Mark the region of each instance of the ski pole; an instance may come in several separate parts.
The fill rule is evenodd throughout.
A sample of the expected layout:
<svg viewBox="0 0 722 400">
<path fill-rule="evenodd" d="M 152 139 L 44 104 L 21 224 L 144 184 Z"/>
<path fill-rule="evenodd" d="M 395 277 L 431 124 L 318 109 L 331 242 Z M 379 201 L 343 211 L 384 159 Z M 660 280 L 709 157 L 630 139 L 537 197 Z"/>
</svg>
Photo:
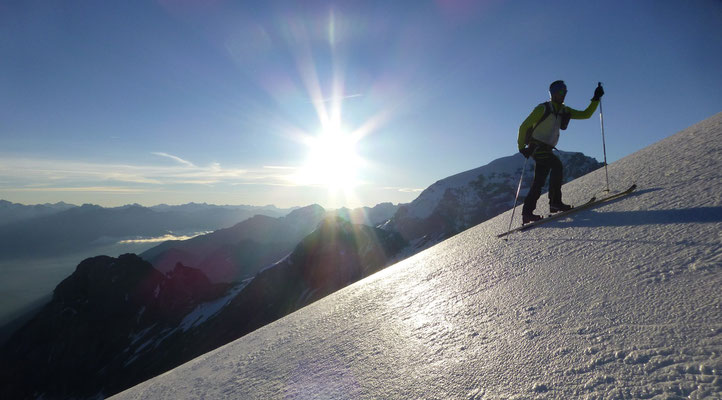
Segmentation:
<svg viewBox="0 0 722 400">
<path fill-rule="evenodd" d="M 602 102 L 600 97 L 599 101 L 601 130 L 603 144 L 604 164 L 606 180 L 606 192 L 610 192 L 609 184 L 609 180 L 607 166 L 607 162 L 606 149 L 603 118 Z M 602 82 L 598 82 L 598 87 L 602 87 Z"/>
<path fill-rule="evenodd" d="M 512 225 L 518 198 L 520 191 L 525 170 L 528 162 L 528 158 L 525 158 L 525 160 L 516 192 L 516 193 L 512 207 L 512 213 L 510 221 L 508 230 L 511 230 Z"/>
</svg>

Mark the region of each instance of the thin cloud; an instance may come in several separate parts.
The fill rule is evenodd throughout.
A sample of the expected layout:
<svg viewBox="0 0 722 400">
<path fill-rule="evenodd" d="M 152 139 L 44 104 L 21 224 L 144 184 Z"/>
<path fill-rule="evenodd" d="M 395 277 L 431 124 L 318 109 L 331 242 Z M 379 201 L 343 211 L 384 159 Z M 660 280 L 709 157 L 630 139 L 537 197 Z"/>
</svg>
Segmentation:
<svg viewBox="0 0 722 400">
<path fill-rule="evenodd" d="M 415 188 L 388 188 L 391 189 L 396 190 L 400 192 L 407 193 L 416 193 L 421 192 L 425 189 Z"/>
<path fill-rule="evenodd" d="M 138 239 L 132 239 L 122 240 L 118 243 L 124 244 L 139 243 L 158 243 L 171 240 L 186 240 L 191 239 L 197 236 L 209 233 L 210 232 L 202 232 L 192 235 L 177 235 L 167 234 L 163 236 L 157 237 Z"/>
<path fill-rule="evenodd" d="M 297 170 L 298 168 L 299 167 L 289 166 L 263 166 L 264 169 L 268 169 L 285 170 Z"/>
<path fill-rule="evenodd" d="M 1 190 L 11 192 L 97 192 L 120 193 L 138 193 L 146 192 L 150 191 L 146 189 L 126 187 L 104 186 L 71 187 L 36 187 L 4 188 Z"/>
<path fill-rule="evenodd" d="M 52 160 L 37 158 L 0 158 L 0 190 L 29 191 L 109 191 L 116 187 L 118 191 L 127 191 L 131 188 L 146 188 L 174 185 L 241 185 L 245 184 L 279 186 L 291 186 L 294 168 L 269 166 L 252 169 L 231 168 L 225 167 L 218 163 L 212 163 L 206 166 L 198 166 L 174 156 L 163 153 L 153 153 L 160 156 L 172 159 L 180 165 L 153 165 L 111 164 L 79 161 L 59 160 Z"/>
<path fill-rule="evenodd" d="M 189 167 L 194 167 L 196 166 L 192 163 L 177 156 L 172 155 L 164 152 L 151 152 L 151 154 L 171 159 L 183 165 L 185 165 Z"/>
</svg>

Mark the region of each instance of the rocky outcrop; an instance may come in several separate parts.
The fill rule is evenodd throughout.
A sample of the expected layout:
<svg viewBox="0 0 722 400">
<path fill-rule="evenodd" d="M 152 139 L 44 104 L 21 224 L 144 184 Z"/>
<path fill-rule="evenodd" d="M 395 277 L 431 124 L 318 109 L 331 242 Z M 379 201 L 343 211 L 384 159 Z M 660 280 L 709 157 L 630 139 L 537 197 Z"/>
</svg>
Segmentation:
<svg viewBox="0 0 722 400">
<path fill-rule="evenodd" d="M 120 373 L 133 354 L 132 349 L 139 344 L 134 338 L 141 332 L 162 326 L 176 326 L 198 304 L 216 298 L 225 292 L 226 285 L 214 285 L 199 271 L 179 264 L 165 276 L 137 256 L 127 254 L 116 258 L 101 256 L 88 259 L 79 264 L 75 272 L 56 287 L 52 300 L 29 322 L 13 335 L 0 352 L 0 378 L 2 382 L 2 398 L 65 398 L 70 396 L 89 397 L 125 387 L 137 381 L 137 375 Z"/>
</svg>

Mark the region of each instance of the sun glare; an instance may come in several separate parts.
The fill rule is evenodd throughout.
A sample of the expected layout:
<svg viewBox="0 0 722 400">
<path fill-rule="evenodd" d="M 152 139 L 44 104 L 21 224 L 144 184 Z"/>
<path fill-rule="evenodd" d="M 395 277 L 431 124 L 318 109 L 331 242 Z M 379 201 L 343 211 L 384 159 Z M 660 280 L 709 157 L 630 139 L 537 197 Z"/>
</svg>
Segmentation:
<svg viewBox="0 0 722 400">
<path fill-rule="evenodd" d="M 361 161 L 355 149 L 357 140 L 352 135 L 337 127 L 331 127 L 325 129 L 316 136 L 307 138 L 306 144 L 309 148 L 308 157 L 305 164 L 301 169 L 299 176 L 299 183 L 326 186 L 330 188 L 353 188 L 357 183 L 357 176 Z"/>
<path fill-rule="evenodd" d="M 364 94 L 357 89 L 346 93 L 344 82 L 343 66 L 339 64 L 336 56 L 337 34 L 341 29 L 332 10 L 327 25 L 328 38 L 331 54 L 332 75 L 330 79 L 330 91 L 323 90 L 311 50 L 308 32 L 300 25 L 296 34 L 303 44 L 296 56 L 298 69 L 302 81 L 318 118 L 319 131 L 315 134 L 302 129 L 294 129 L 291 135 L 294 140 L 304 144 L 306 148 L 306 158 L 301 165 L 294 167 L 295 173 L 288 177 L 294 184 L 329 188 L 329 202 L 343 205 L 357 202 L 355 190 L 360 186 L 368 183 L 364 178 L 364 169 L 368 167 L 369 162 L 358 155 L 357 148 L 359 142 L 379 127 L 389 116 L 389 111 L 383 111 L 362 122 L 352 130 L 347 130 L 342 115 L 345 100 L 353 99 L 353 103 L 364 98 Z"/>
</svg>

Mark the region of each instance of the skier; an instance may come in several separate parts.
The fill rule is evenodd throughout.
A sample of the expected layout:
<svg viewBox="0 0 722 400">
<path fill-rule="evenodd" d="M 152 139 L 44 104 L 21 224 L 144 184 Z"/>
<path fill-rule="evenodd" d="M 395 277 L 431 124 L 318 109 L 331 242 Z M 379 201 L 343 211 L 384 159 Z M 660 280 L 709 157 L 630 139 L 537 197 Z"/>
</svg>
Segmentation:
<svg viewBox="0 0 722 400">
<path fill-rule="evenodd" d="M 584 111 L 575 110 L 563 104 L 567 91 L 565 83 L 561 80 L 557 80 L 550 85 L 549 90 L 551 100 L 538 105 L 524 121 L 519 128 L 518 143 L 519 151 L 527 158 L 531 156 L 535 162 L 535 168 L 533 182 L 525 199 L 522 211 L 522 224 L 540 220 L 542 217 L 533 213 L 547 178 L 551 171 L 549 190 L 550 212 L 554 213 L 571 209 L 571 206 L 563 203 L 561 189 L 563 174 L 563 166 L 560 160 L 552 151 L 558 142 L 560 129 L 565 130 L 570 119 L 589 119 L 595 111 L 604 92 L 600 84 L 596 89 L 590 104 Z"/>
</svg>

